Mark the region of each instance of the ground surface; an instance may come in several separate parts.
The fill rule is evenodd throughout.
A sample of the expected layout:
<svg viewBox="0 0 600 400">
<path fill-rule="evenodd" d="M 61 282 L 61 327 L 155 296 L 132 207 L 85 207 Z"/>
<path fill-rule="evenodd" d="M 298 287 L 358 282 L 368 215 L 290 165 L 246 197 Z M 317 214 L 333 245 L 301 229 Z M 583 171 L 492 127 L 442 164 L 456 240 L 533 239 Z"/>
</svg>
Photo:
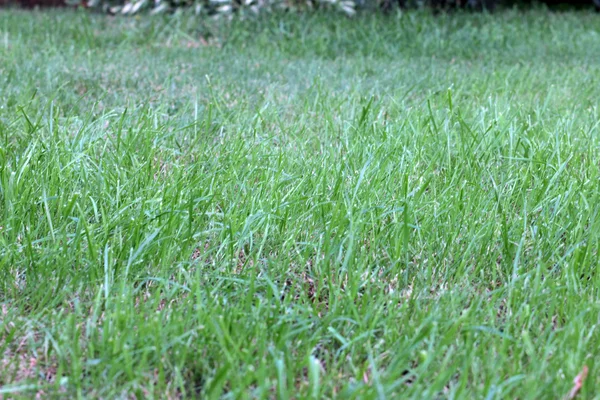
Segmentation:
<svg viewBox="0 0 600 400">
<path fill-rule="evenodd" d="M 38 13 L 0 12 L 0 397 L 65 396 L 99 397 L 354 398 L 561 398 L 585 365 L 590 371 L 579 396 L 598 397 L 599 334 L 600 158 L 600 18 L 592 14 L 547 14 L 541 11 L 519 14 L 430 16 L 416 13 L 388 18 L 276 17 L 253 23 L 215 23 L 183 18 L 123 19 L 66 12 Z"/>
</svg>

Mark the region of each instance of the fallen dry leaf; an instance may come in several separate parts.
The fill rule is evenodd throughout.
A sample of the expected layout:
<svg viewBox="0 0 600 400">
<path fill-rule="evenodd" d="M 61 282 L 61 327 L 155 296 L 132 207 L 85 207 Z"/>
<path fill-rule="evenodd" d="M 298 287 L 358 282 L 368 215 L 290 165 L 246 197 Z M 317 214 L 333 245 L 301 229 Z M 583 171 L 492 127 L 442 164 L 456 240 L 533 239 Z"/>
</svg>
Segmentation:
<svg viewBox="0 0 600 400">
<path fill-rule="evenodd" d="M 585 380 L 588 374 L 588 367 L 584 366 L 582 370 L 575 378 L 573 382 L 574 384 L 573 388 L 571 390 L 565 398 L 567 400 L 571 400 L 575 398 L 579 392 L 582 387 Z"/>
</svg>

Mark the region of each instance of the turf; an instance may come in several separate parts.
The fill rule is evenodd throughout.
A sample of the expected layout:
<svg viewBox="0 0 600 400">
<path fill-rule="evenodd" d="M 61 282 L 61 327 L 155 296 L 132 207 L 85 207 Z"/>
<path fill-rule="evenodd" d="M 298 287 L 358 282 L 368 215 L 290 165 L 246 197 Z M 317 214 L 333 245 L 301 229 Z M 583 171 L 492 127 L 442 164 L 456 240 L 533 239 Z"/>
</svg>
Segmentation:
<svg viewBox="0 0 600 400">
<path fill-rule="evenodd" d="M 578 396 L 597 399 L 599 354 L 600 135 L 600 17 L 588 13 L 506 12 L 489 15 L 407 13 L 393 16 L 273 15 L 242 21 L 200 20 L 180 15 L 128 19 L 68 11 L 33 13 L 4 10 L 0 20 L 0 398 L 65 397 L 100 398 L 517 398 L 522 399 L 561 398 L 585 365 L 590 371 Z"/>
</svg>

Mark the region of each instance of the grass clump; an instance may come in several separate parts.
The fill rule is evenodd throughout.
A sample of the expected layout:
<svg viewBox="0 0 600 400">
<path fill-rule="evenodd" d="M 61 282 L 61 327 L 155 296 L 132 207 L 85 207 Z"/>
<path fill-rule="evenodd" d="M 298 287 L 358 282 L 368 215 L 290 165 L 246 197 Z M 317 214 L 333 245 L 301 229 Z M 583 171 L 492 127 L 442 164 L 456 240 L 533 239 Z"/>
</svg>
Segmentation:
<svg viewBox="0 0 600 400">
<path fill-rule="evenodd" d="M 367 16 L 352 20 L 301 15 L 217 25 L 177 16 L 133 20 L 66 12 L 28 13 L 11 11 L 0 14 L 0 245 L 1 341 L 0 395 L 16 399 L 40 395 L 91 397 L 416 398 L 548 398 L 567 393 L 584 364 L 591 368 L 583 393 L 597 384 L 597 362 L 599 207 L 599 63 L 598 18 L 581 13 L 430 16 L 411 12 L 393 20 Z"/>
</svg>

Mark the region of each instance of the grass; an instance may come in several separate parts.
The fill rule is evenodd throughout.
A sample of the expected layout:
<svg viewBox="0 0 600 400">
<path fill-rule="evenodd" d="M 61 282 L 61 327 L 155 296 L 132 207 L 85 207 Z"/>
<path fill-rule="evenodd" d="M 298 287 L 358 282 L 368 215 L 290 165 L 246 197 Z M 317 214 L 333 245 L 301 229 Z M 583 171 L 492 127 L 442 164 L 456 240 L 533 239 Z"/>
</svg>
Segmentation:
<svg viewBox="0 0 600 400">
<path fill-rule="evenodd" d="M 535 12 L 440 16 L 412 13 L 391 17 L 273 16 L 256 21 L 212 22 L 179 16 L 129 19 L 72 12 L 27 13 L 13 10 L 0 13 L 0 397 L 171 398 L 561 398 L 585 364 L 591 370 L 579 396 L 597 399 L 599 349 L 600 143 L 600 19 L 592 14 Z"/>
</svg>

